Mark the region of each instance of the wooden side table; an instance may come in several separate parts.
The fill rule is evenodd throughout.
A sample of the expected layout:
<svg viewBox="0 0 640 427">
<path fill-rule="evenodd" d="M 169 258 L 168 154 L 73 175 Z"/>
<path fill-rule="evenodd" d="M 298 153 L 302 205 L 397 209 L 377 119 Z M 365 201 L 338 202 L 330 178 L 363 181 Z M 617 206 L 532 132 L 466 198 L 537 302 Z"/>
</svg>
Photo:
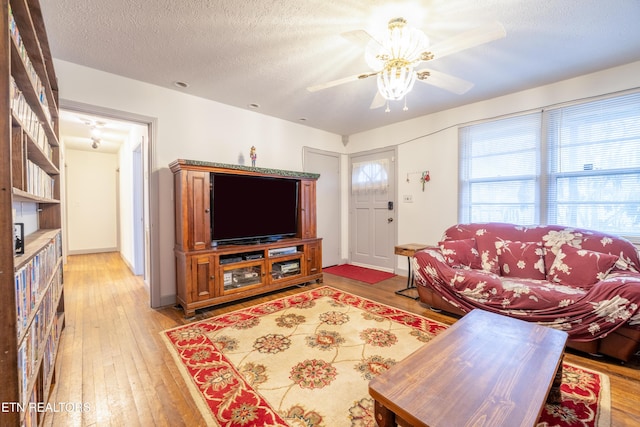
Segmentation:
<svg viewBox="0 0 640 427">
<path fill-rule="evenodd" d="M 395 291 L 396 294 L 410 298 L 415 300 L 419 299 L 419 296 L 406 295 L 404 292 L 416 288 L 414 282 L 414 275 L 412 267 L 411 258 L 416 252 L 421 250 L 429 246 L 429 245 L 414 243 L 406 244 L 395 246 L 395 251 L 393 252 L 397 255 L 406 256 L 408 261 L 408 270 L 407 285 L 405 288 Z"/>
</svg>

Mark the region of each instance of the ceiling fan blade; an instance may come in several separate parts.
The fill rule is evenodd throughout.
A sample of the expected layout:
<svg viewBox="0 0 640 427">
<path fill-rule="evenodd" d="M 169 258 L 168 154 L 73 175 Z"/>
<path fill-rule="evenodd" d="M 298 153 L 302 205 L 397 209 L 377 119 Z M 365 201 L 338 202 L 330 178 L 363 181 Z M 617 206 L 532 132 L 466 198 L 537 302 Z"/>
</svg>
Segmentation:
<svg viewBox="0 0 640 427">
<path fill-rule="evenodd" d="M 376 109 L 381 107 L 385 105 L 386 104 L 386 100 L 382 95 L 379 90 L 376 90 L 376 94 L 369 108 L 372 109 Z"/>
<path fill-rule="evenodd" d="M 459 34 L 429 48 L 429 50 L 433 55 L 433 59 L 437 59 L 460 51 L 502 38 L 506 36 L 506 31 L 503 25 L 498 22 L 493 22 Z"/>
<path fill-rule="evenodd" d="M 312 86 L 306 88 L 310 92 L 314 92 L 336 86 L 353 81 L 360 80 L 378 74 L 376 71 L 371 73 L 363 73 L 327 82 Z"/>
<path fill-rule="evenodd" d="M 355 30 L 347 32 L 341 34 L 341 36 L 349 41 L 353 44 L 358 46 L 365 51 L 365 57 L 370 56 L 375 57 L 377 53 L 385 50 L 381 43 L 368 33 L 364 30 Z M 368 65 L 374 69 L 378 68 L 379 63 L 374 65 L 370 63 Z"/>
<path fill-rule="evenodd" d="M 342 33 L 341 36 L 350 42 L 356 45 L 364 47 L 372 40 L 378 42 L 369 33 L 364 30 L 355 30 Z"/>
<path fill-rule="evenodd" d="M 455 77 L 445 73 L 430 69 L 422 69 L 416 72 L 418 76 L 418 80 L 457 94 L 463 94 L 472 88 L 474 84 L 465 80 Z"/>
</svg>

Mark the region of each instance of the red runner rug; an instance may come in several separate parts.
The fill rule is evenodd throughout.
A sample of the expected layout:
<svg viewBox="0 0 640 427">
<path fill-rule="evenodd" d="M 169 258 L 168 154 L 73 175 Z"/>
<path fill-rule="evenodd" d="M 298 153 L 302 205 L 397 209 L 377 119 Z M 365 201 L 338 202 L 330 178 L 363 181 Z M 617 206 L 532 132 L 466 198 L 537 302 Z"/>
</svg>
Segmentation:
<svg viewBox="0 0 640 427">
<path fill-rule="evenodd" d="M 369 284 L 374 284 L 387 279 L 394 277 L 395 274 L 377 270 L 348 264 L 343 264 L 331 267 L 325 268 L 324 267 L 323 272 L 336 275 L 347 278 L 362 281 Z"/>
<path fill-rule="evenodd" d="M 304 427 L 375 427 L 373 401 L 368 393 L 368 383 L 374 377 L 400 361 L 446 328 L 444 324 L 398 309 L 371 301 L 327 286 L 319 288 L 160 332 L 208 426 L 253 427 L 263 426 Z M 608 376 L 566 363 L 563 365 L 562 404 L 546 405 L 537 427 L 610 427 L 610 405 Z M 465 404 L 463 395 L 459 404 Z"/>
</svg>

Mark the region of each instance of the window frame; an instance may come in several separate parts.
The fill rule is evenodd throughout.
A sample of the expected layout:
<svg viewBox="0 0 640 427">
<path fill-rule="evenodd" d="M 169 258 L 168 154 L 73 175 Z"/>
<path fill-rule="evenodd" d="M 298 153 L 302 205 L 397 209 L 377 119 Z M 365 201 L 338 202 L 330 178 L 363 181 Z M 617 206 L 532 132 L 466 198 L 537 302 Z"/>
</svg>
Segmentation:
<svg viewBox="0 0 640 427">
<path fill-rule="evenodd" d="M 559 206 L 571 204 L 558 199 L 558 181 L 565 178 L 590 178 L 623 177 L 629 174 L 638 175 L 638 169 L 634 166 L 626 168 L 590 169 L 565 171 L 556 171 L 551 162 L 553 156 L 557 156 L 562 148 L 561 144 L 565 139 L 555 139 L 549 135 L 553 132 L 560 134 L 560 126 L 563 122 L 556 116 L 559 110 L 583 106 L 588 109 L 591 104 L 596 108 L 599 102 L 630 102 L 632 112 L 638 107 L 638 118 L 640 122 L 640 91 L 636 90 L 621 94 L 609 95 L 584 101 L 571 103 L 533 112 L 529 111 L 516 115 L 474 123 L 459 127 L 459 195 L 458 218 L 459 222 L 470 222 L 473 217 L 473 207 L 482 205 L 471 200 L 470 187 L 474 184 L 484 182 L 504 182 L 518 180 L 518 176 L 495 176 L 475 178 L 470 177 L 473 158 L 470 153 L 471 149 L 465 145 L 473 142 L 465 139 L 465 133 L 473 131 L 473 127 L 490 123 L 497 123 L 517 117 L 537 114 L 540 126 L 540 142 L 538 146 L 538 171 L 534 181 L 537 188 L 534 204 L 534 224 L 558 223 Z M 606 201 L 595 199 L 584 201 L 575 201 L 575 205 L 584 206 L 603 204 L 610 208 L 627 205 L 635 206 L 640 202 L 636 200 Z M 624 228 L 620 231 L 600 230 L 625 237 L 636 243 L 640 243 L 640 231 L 634 234 L 635 228 L 632 223 L 630 228 Z M 606 140 L 601 138 L 595 142 L 594 154 L 597 155 L 597 149 L 605 149 Z M 640 140 L 640 126 L 631 129 L 633 143 L 636 139 Z M 567 227 L 594 228 L 580 225 L 567 225 Z M 609 123 L 616 120 L 618 116 L 613 116 Z M 514 222 L 503 218 L 502 222 Z M 527 179 L 530 175 L 523 175 L 522 178 Z M 501 132 L 497 126 L 496 133 Z M 631 209 L 633 216 L 636 210 Z M 636 117 L 631 116 L 631 122 Z M 638 178 L 632 177 L 633 182 Z M 510 125 L 506 124 L 505 130 Z"/>
</svg>

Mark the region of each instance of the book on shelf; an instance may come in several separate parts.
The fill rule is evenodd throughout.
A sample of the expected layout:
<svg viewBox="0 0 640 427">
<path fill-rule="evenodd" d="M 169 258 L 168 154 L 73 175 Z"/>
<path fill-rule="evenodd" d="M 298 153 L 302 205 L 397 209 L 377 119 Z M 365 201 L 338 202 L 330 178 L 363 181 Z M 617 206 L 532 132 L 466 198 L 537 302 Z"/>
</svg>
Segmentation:
<svg viewBox="0 0 640 427">
<path fill-rule="evenodd" d="M 53 157 L 53 150 L 48 142 L 45 130 L 37 116 L 18 87 L 12 76 L 10 82 L 10 98 L 11 102 L 10 106 L 13 114 L 20 123 L 22 127 L 27 134 L 41 150 L 50 161 Z"/>
<path fill-rule="evenodd" d="M 57 310 L 62 290 L 61 235 L 59 231 L 49 242 L 24 265 L 15 272 L 15 297 L 17 309 L 16 331 L 18 338 L 18 373 L 20 388 L 20 401 L 25 402 L 32 383 L 41 365 L 46 379 L 51 372 L 55 361 L 56 348 L 61 331 Z"/>
<path fill-rule="evenodd" d="M 54 198 L 55 179 L 53 178 L 37 165 L 31 161 L 27 159 L 27 192 L 36 196 L 50 199 Z"/>
<path fill-rule="evenodd" d="M 32 85 L 34 89 L 39 101 L 42 105 L 45 116 L 49 124 L 52 125 L 52 117 L 49 109 L 48 102 L 44 93 L 44 86 L 29 56 L 11 9 L 9 9 L 9 25 L 11 37 L 15 43 Z"/>
</svg>

